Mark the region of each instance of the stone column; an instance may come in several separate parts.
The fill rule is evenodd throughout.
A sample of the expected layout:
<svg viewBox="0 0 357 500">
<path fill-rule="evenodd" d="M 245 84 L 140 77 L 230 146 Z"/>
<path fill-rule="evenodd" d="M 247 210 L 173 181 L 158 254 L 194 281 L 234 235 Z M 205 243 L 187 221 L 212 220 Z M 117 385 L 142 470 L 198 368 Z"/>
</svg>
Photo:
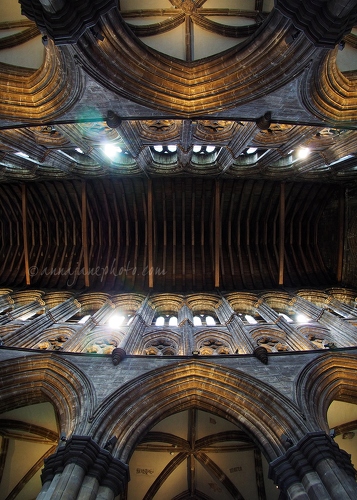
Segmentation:
<svg viewBox="0 0 357 500">
<path fill-rule="evenodd" d="M 217 316 L 221 323 L 226 325 L 227 329 L 231 334 L 239 350 L 239 354 L 252 354 L 256 346 L 250 336 L 249 332 L 246 328 L 242 320 L 236 315 L 234 311 L 226 299 L 222 297 L 221 301 L 216 309 Z"/>
<path fill-rule="evenodd" d="M 42 299 L 38 299 L 30 303 L 14 309 L 6 313 L 0 317 L 0 325 L 3 325 L 9 322 L 25 316 L 25 318 L 30 317 L 34 314 L 45 308 L 45 303 Z"/>
<path fill-rule="evenodd" d="M 191 355 L 194 349 L 193 330 L 193 314 L 191 309 L 185 303 L 178 312 L 178 325 L 181 329 L 182 347 L 182 355 Z"/>
<path fill-rule="evenodd" d="M 269 476 L 279 487 L 289 500 L 299 500 L 312 499 L 352 500 L 357 498 L 357 485 L 355 479 L 355 472 L 349 456 L 345 451 L 341 450 L 333 440 L 322 431 L 309 433 L 296 444 L 290 447 L 285 454 L 270 463 L 269 470 Z"/>
<path fill-rule="evenodd" d="M 118 347 L 119 348 L 127 353 L 133 353 L 140 342 L 142 336 L 145 331 L 146 327 L 152 323 L 154 316 L 155 312 L 149 303 L 147 297 L 142 304 L 138 310 L 129 326 L 127 334 Z"/>
<path fill-rule="evenodd" d="M 13 300 L 9 294 L 5 294 L 0 296 L 0 313 L 1 313 L 10 309 L 13 309 L 14 305 L 14 301 Z"/>
<path fill-rule="evenodd" d="M 273 323 L 280 329 L 284 331 L 287 335 L 286 341 L 291 348 L 298 351 L 303 350 L 315 350 L 316 346 L 311 342 L 307 339 L 297 330 L 282 316 L 281 316 L 273 309 L 261 298 L 256 305 L 258 312 L 264 320 L 268 322 Z"/>
<path fill-rule="evenodd" d="M 43 487 L 36 500 L 92 500 L 96 499 L 107 500 L 112 500 L 124 490 L 129 479 L 129 469 L 128 465 L 113 457 L 110 452 L 102 448 L 88 436 L 81 436 L 73 435 L 64 445 L 60 446 L 54 454 L 45 460 L 45 465 L 41 477 Z"/>
<path fill-rule="evenodd" d="M 50 327 L 55 323 L 64 322 L 76 313 L 81 306 L 80 306 L 79 302 L 72 298 L 71 298 L 47 311 L 46 309 L 45 313 L 32 321 L 3 336 L 3 340 L 6 345 L 21 347 L 21 346 L 26 344 L 30 340 L 39 336 L 39 334 Z"/>
<path fill-rule="evenodd" d="M 357 328 L 352 325 L 348 322 L 319 307 L 302 297 L 296 296 L 291 301 L 291 307 L 297 312 L 302 312 L 317 322 L 320 323 L 328 328 L 332 334 L 333 340 L 337 347 L 355 346 L 357 341 Z"/>
<path fill-rule="evenodd" d="M 90 317 L 76 333 L 73 337 L 66 342 L 64 346 L 64 350 L 69 351 L 76 351 L 80 350 L 84 339 L 96 326 L 103 324 L 108 320 L 113 313 L 115 309 L 115 305 L 108 299 L 98 311 Z"/>
<path fill-rule="evenodd" d="M 328 308 L 333 310 L 333 311 L 347 319 L 356 319 L 357 317 L 357 310 L 354 308 L 338 300 L 333 297 L 329 296 L 327 299 L 327 304 Z"/>
</svg>

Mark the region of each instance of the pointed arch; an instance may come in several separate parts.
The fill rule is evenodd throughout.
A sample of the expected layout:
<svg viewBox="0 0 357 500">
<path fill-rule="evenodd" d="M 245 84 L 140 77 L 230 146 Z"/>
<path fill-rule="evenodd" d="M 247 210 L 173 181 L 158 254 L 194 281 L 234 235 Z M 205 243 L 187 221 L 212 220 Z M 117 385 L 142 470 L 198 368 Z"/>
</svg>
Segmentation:
<svg viewBox="0 0 357 500">
<path fill-rule="evenodd" d="M 91 433 L 96 441 L 104 443 L 114 434 L 118 439 L 115 455 L 126 463 L 139 441 L 154 424 L 172 414 L 191 408 L 196 408 L 216 414 L 244 428 L 261 447 L 270 461 L 286 451 L 280 436 L 287 433 L 297 441 L 309 431 L 308 424 L 302 419 L 301 414 L 295 404 L 268 385 L 242 372 L 206 362 L 185 360 L 147 373 L 130 382 L 104 400 L 93 415 Z"/>
<path fill-rule="evenodd" d="M 357 404 L 357 358 L 355 354 L 340 353 L 328 353 L 321 355 L 318 359 L 314 358 L 303 370 L 299 376 L 296 387 L 298 404 L 301 408 L 306 417 L 318 424 L 318 429 L 322 429 L 329 433 L 326 417 L 328 408 L 334 399 Z"/>
<path fill-rule="evenodd" d="M 57 416 L 61 431 L 68 436 L 74 432 L 79 433 L 84 433 L 84 427 L 94 406 L 95 401 L 94 390 L 90 381 L 76 366 L 60 356 L 42 354 L 19 357 L 15 363 L 13 359 L 0 363 L 1 374 L 0 385 L 0 413 L 32 404 L 43 402 L 49 402 L 54 406 Z"/>
</svg>

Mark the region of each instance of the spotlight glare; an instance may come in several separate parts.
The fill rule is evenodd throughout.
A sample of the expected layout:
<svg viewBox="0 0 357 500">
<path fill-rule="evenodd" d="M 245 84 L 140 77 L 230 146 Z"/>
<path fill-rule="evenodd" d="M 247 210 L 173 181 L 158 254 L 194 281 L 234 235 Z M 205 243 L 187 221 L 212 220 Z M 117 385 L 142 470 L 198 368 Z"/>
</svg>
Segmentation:
<svg viewBox="0 0 357 500">
<path fill-rule="evenodd" d="M 297 322 L 301 323 L 305 323 L 309 322 L 309 318 L 308 318 L 303 314 L 298 314 L 296 317 Z"/>
<path fill-rule="evenodd" d="M 121 153 L 122 151 L 122 149 L 120 147 L 112 145 L 113 144 L 106 144 L 104 147 L 104 151 L 105 155 L 112 159 L 116 156 L 117 153 Z"/>
<path fill-rule="evenodd" d="M 125 317 L 118 314 L 115 314 L 109 319 L 108 324 L 111 328 L 117 328 L 121 326 L 125 319 Z"/>
<path fill-rule="evenodd" d="M 298 150 L 298 158 L 300 159 L 304 159 L 308 157 L 310 153 L 310 149 L 305 147 L 303 147 Z"/>
</svg>

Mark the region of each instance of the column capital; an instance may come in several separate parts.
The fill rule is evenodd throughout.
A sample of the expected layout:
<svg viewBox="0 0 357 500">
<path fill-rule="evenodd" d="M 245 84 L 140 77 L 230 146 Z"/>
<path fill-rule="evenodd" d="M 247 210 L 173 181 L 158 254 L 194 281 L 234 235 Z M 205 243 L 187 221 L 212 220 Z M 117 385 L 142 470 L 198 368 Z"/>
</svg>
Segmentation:
<svg viewBox="0 0 357 500">
<path fill-rule="evenodd" d="M 101 486 L 107 486 L 113 491 L 115 496 L 121 493 L 124 489 L 129 479 L 129 469 L 128 465 L 113 457 L 110 452 L 102 448 L 89 436 L 82 436 L 74 435 L 66 442 L 65 446 L 60 446 L 55 453 L 45 460 L 45 465 L 41 475 L 42 484 L 52 480 L 56 474 L 61 474 L 67 465 L 72 463 L 81 467 L 87 476 L 95 477 Z"/>
<path fill-rule="evenodd" d="M 339 468 L 343 470 L 347 475 L 355 479 L 355 471 L 348 454 L 343 450 L 323 431 L 307 433 L 297 444 L 290 447 L 285 454 L 271 462 L 269 466 L 269 476 L 284 492 L 293 484 L 301 481 L 306 474 L 316 471 L 316 468 L 321 461 L 328 460 L 333 460 Z"/>
</svg>

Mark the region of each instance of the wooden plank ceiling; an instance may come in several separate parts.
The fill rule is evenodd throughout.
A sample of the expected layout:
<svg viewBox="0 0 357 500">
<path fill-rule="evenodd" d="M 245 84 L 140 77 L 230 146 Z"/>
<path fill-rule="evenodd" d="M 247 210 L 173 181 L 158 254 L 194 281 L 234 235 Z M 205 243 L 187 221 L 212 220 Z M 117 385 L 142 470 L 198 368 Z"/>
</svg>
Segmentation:
<svg viewBox="0 0 357 500">
<path fill-rule="evenodd" d="M 0 282 L 2 286 L 25 286 L 27 280 L 34 287 L 84 289 L 139 291 L 153 290 L 192 291 L 220 288 L 224 290 L 243 289 L 264 289 L 283 284 L 287 286 L 322 286 L 335 283 L 338 270 L 339 240 L 339 193 L 333 185 L 314 183 L 282 183 L 263 180 L 222 180 L 202 178 L 165 178 L 149 180 L 142 178 L 109 178 L 28 183 L 25 188 L 19 183 L 0 184 L 1 242 Z"/>
</svg>

